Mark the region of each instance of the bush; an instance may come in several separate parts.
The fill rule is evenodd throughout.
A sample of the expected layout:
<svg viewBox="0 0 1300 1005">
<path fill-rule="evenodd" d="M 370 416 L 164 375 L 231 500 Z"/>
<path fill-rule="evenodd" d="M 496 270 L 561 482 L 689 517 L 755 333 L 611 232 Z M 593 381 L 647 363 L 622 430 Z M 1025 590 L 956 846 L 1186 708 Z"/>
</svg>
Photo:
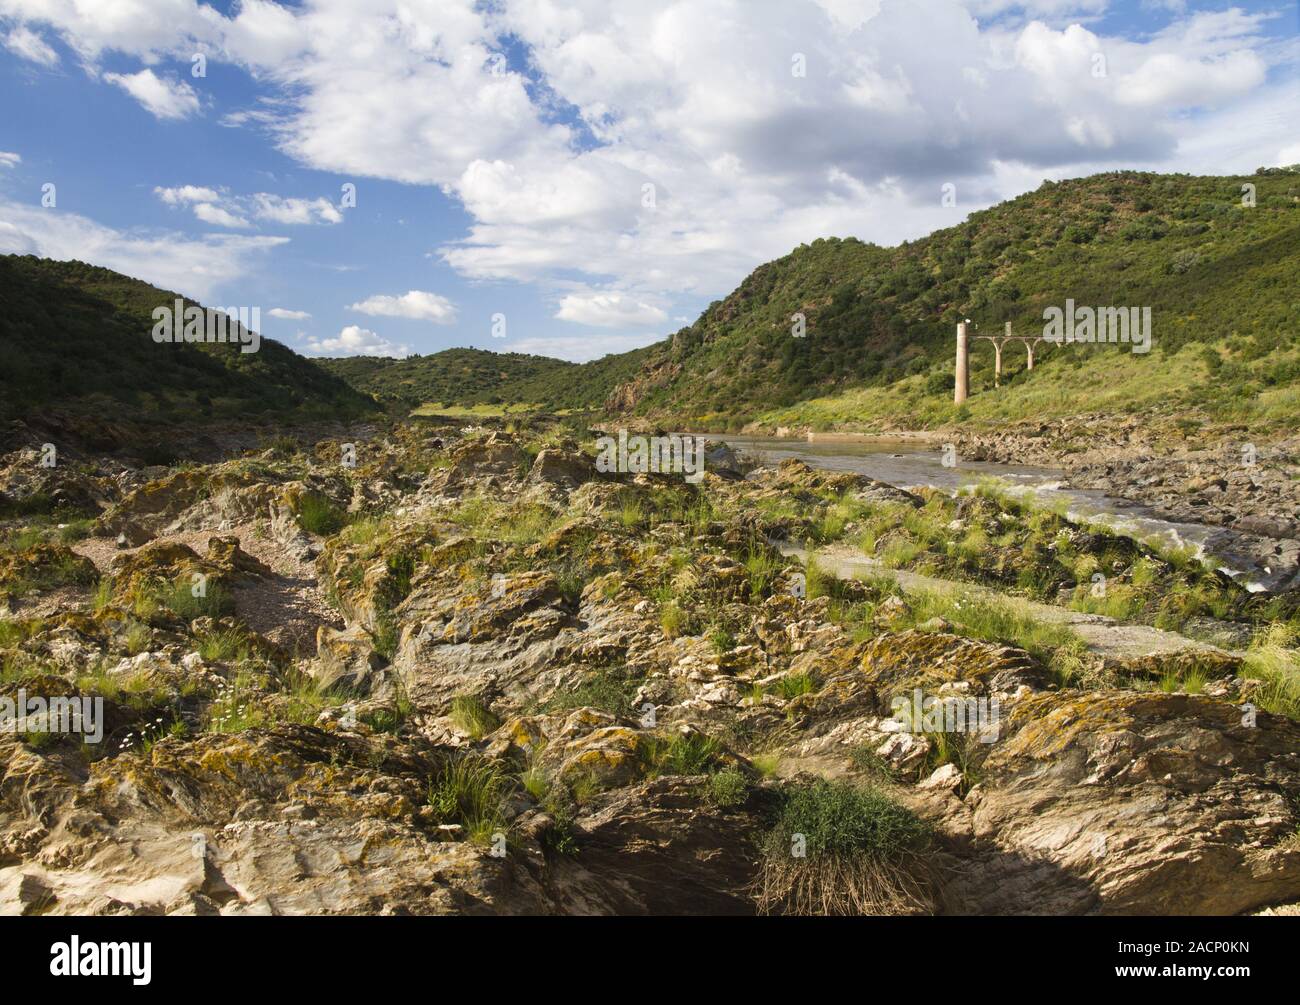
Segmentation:
<svg viewBox="0 0 1300 1005">
<path fill-rule="evenodd" d="M 739 770 L 729 768 L 711 775 L 709 781 L 710 798 L 717 806 L 725 808 L 739 805 L 746 800 L 748 793 L 748 781 Z"/>
<path fill-rule="evenodd" d="M 778 819 L 763 843 L 764 860 L 755 895 L 762 913 L 818 915 L 918 913 L 930 909 L 929 882 L 919 855 L 930 843 L 932 829 L 913 812 L 875 788 L 849 782 L 820 780 L 786 791 Z"/>
</svg>

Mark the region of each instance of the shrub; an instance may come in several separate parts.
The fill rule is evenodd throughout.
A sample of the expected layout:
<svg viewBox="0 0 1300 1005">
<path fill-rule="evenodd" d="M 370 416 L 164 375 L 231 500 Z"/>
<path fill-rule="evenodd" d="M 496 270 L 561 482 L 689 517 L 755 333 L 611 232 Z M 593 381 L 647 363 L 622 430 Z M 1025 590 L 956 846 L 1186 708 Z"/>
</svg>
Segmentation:
<svg viewBox="0 0 1300 1005">
<path fill-rule="evenodd" d="M 748 793 L 748 781 L 740 771 L 733 768 L 729 768 L 711 775 L 709 781 L 710 797 L 715 804 L 724 808 L 739 805 L 746 800 Z"/>
<path fill-rule="evenodd" d="M 913 812 L 876 789 L 849 782 L 820 780 L 786 790 L 779 816 L 763 843 L 764 861 L 755 892 L 760 912 L 810 915 L 881 914 L 916 913 L 930 909 L 929 883 L 919 854 L 930 844 L 931 828 Z"/>
</svg>

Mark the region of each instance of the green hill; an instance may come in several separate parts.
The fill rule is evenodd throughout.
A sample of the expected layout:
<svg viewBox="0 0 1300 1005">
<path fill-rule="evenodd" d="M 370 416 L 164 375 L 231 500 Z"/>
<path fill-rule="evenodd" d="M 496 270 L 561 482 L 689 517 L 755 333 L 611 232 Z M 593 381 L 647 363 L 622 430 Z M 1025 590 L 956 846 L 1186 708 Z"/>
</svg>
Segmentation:
<svg viewBox="0 0 1300 1005">
<path fill-rule="evenodd" d="M 1126 387 L 1166 407 L 1212 408 L 1215 396 L 1265 395 L 1292 382 L 1300 371 L 1294 352 L 1300 264 L 1300 174 L 1294 168 L 1265 170 L 1239 178 L 1119 172 L 1050 184 L 916 241 L 885 249 L 850 238 L 817 240 L 755 270 L 731 295 L 709 307 L 694 324 L 644 351 L 638 375 L 616 388 L 608 403 L 612 411 L 712 428 L 736 428 L 749 421 L 820 426 L 933 425 L 974 414 L 1088 411 L 1108 388 Z M 1000 395 L 983 395 L 992 385 L 992 349 L 980 341 L 973 349 L 971 409 L 959 414 L 951 406 L 953 334 L 958 319 L 971 317 L 983 332 L 1000 333 L 1006 320 L 1021 334 L 1042 333 L 1044 308 L 1070 297 L 1079 304 L 1152 307 L 1155 351 L 1136 356 L 1123 347 L 1053 347 L 1027 379 L 1022 350 L 1008 349 Z M 1087 370 L 1091 395 L 1060 394 L 1071 386 L 1062 370 Z M 1016 396 L 1016 384 L 1049 386 L 1060 383 L 1050 396 Z M 792 338 L 791 319 L 796 312 L 806 315 L 806 338 Z M 1286 420 L 1293 411 L 1276 401 L 1262 410 Z M 1242 185 L 1255 185 L 1255 206 L 1243 206 Z M 1153 380 L 1176 372 L 1191 382 Z"/>
<path fill-rule="evenodd" d="M 403 359 L 360 357 L 314 360 L 321 368 L 376 398 L 410 407 L 434 402 L 443 406 L 504 405 L 522 404 L 550 410 L 599 408 L 617 385 L 633 377 L 646 350 L 608 356 L 582 365 L 541 356 L 513 353 L 498 353 L 472 348 L 454 348 L 426 356 L 413 356 Z"/>
<path fill-rule="evenodd" d="M 141 440 L 175 439 L 232 421 L 247 429 L 264 426 L 270 434 L 282 423 L 360 416 L 374 409 L 373 401 L 281 344 L 263 337 L 257 352 L 243 353 L 237 343 L 154 343 L 152 310 L 175 303 L 177 295 L 115 272 L 76 261 L 56 261 L 29 256 L 0 256 L 0 424 L 14 419 L 47 422 L 56 417 L 60 426 L 79 433 L 92 445 L 107 448 Z"/>
</svg>

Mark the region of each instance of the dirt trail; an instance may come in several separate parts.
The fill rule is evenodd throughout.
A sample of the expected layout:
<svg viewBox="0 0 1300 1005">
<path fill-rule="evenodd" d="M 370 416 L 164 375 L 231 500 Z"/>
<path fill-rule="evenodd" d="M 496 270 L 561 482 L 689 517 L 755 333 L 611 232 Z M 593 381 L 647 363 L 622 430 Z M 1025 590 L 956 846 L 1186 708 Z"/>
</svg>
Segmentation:
<svg viewBox="0 0 1300 1005">
<path fill-rule="evenodd" d="M 1141 625 L 1126 624 L 1106 616 L 1079 612 L 1055 605 L 1015 598 L 985 586 L 892 569 L 844 544 L 812 552 L 819 566 L 842 580 L 864 575 L 886 575 L 896 580 L 905 591 L 928 590 L 942 592 L 957 592 L 984 599 L 1012 599 L 1023 606 L 1027 613 L 1045 622 L 1067 625 L 1082 639 L 1089 650 L 1104 657 L 1118 659 L 1187 651 L 1206 651 L 1236 655 L 1241 653 L 1223 649 L 1176 633 Z M 785 555 L 806 562 L 810 553 L 805 549 L 783 542 L 772 542 Z"/>
<path fill-rule="evenodd" d="M 216 536 L 234 536 L 239 540 L 240 548 L 272 569 L 274 575 L 239 584 L 233 591 L 237 615 L 247 626 L 273 642 L 302 657 L 315 655 L 317 627 L 324 623 L 340 629 L 343 621 L 320 593 L 314 565 L 289 552 L 266 533 L 265 523 L 252 522 L 235 526 L 227 530 L 198 530 L 160 536 L 151 540 L 150 545 L 162 542 L 179 542 L 188 546 L 201 556 L 205 554 L 209 538 Z M 115 557 L 138 549 L 118 549 L 113 538 L 87 538 L 72 546 L 74 551 L 90 559 L 102 573 L 107 573 Z"/>
</svg>

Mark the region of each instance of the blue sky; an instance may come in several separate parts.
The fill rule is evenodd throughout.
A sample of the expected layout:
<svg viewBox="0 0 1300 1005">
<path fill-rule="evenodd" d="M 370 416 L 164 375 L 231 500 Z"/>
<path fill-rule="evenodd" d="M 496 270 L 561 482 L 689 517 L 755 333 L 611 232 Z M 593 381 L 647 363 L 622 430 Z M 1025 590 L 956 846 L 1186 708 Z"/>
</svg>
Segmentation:
<svg viewBox="0 0 1300 1005">
<path fill-rule="evenodd" d="M 312 354 L 432 352 L 459 344 L 585 359 L 651 342 L 690 322 L 709 301 L 728 294 L 754 266 L 823 235 L 853 236 L 889 244 L 958 222 L 969 212 L 1056 178 L 1121 167 L 1225 174 L 1299 160 L 1296 4 L 989 0 L 799 0 L 785 3 L 407 0 L 201 3 L 186 0 L 0 0 L 0 250 L 90 260 L 218 305 L 262 307 L 264 334 Z M 356 185 L 356 207 L 340 206 L 345 183 Z M 40 206 L 44 184 L 56 185 L 56 206 Z M 191 74 L 193 53 L 206 55 L 206 76 Z M 955 185 L 957 206 L 941 203 L 941 185 Z M 505 337 L 492 337 L 496 314 L 505 316 Z"/>
</svg>

